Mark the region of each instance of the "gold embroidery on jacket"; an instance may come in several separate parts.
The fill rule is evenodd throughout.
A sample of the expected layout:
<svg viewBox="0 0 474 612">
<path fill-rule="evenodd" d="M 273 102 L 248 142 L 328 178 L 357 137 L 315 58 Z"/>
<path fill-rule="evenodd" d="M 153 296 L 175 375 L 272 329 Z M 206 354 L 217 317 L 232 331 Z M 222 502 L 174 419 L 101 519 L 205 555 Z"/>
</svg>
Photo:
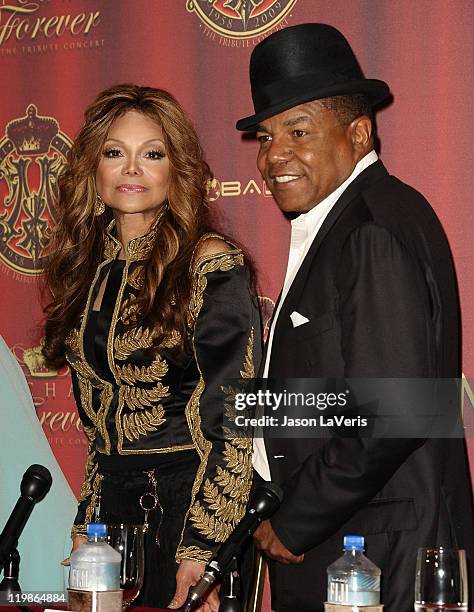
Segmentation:
<svg viewBox="0 0 474 612">
<path fill-rule="evenodd" d="M 156 227 L 147 234 L 130 240 L 127 246 L 127 252 L 129 260 L 132 261 L 145 260 L 151 254 L 157 234 L 157 229 Z"/>
<path fill-rule="evenodd" d="M 197 265 L 200 274 L 205 274 L 217 271 L 229 271 L 238 265 L 243 266 L 244 264 L 243 253 L 239 250 L 231 251 L 221 254 L 213 254 L 198 258 Z"/>
<path fill-rule="evenodd" d="M 66 356 L 68 362 L 73 369 L 81 376 L 85 379 L 93 379 L 97 378 L 95 372 L 87 362 L 79 358 L 75 359 L 72 359 Z"/>
<path fill-rule="evenodd" d="M 82 535 L 86 536 L 86 524 L 84 523 L 82 524 L 75 524 L 71 529 L 71 540 L 72 538 L 73 540 L 76 535 Z"/>
<path fill-rule="evenodd" d="M 84 335 L 87 322 L 87 318 L 86 313 L 90 312 L 92 296 L 102 270 L 109 263 L 105 261 L 98 266 L 93 282 L 90 287 L 83 315 L 81 317 L 81 325 L 77 337 L 73 333 L 73 341 L 79 349 L 78 354 L 80 359 L 76 360 L 67 359 L 71 366 L 82 376 L 87 380 L 93 382 L 96 387 L 101 388 L 100 399 L 100 406 L 97 412 L 96 419 L 97 427 L 100 434 L 104 441 L 104 449 L 106 454 L 110 454 L 111 445 L 105 422 L 106 418 L 113 396 L 112 385 L 101 378 L 97 374 L 88 363 L 84 351 Z M 115 249 L 118 253 L 119 244 L 116 240 L 116 245 Z M 93 413 L 93 407 L 91 409 Z"/>
<path fill-rule="evenodd" d="M 227 539 L 244 514 L 249 497 L 252 479 L 252 442 L 250 438 L 238 438 L 234 437 L 225 442 L 223 454 L 224 466 L 216 465 L 216 476 L 212 480 L 206 479 L 203 489 L 203 504 L 198 500 L 193 503 L 190 509 L 190 520 L 204 536 L 217 542 L 222 542 Z M 247 379 L 255 376 L 255 370 L 253 360 L 254 336 L 254 328 L 252 327 L 248 339 L 243 368 L 240 372 L 242 378 Z M 221 387 L 224 392 L 227 390 Z"/>
<path fill-rule="evenodd" d="M 233 528 L 232 524 L 218 518 L 215 509 L 220 507 L 221 500 L 218 500 L 211 509 L 214 509 L 214 512 L 207 512 L 197 500 L 191 509 L 191 521 L 202 535 L 216 542 L 224 542 L 229 536 Z M 206 484 L 204 494 L 206 495 Z"/>
<path fill-rule="evenodd" d="M 201 459 L 210 451 L 212 444 L 203 436 L 201 428 L 201 418 L 199 412 L 200 398 L 205 388 L 205 384 L 201 374 L 201 376 L 197 386 L 196 386 L 186 407 L 186 416 L 189 428 L 194 442 Z"/>
<path fill-rule="evenodd" d="M 104 258 L 107 260 L 114 259 L 115 255 L 120 249 L 120 247 L 116 240 L 107 234 L 105 234 L 104 239 Z"/>
<path fill-rule="evenodd" d="M 66 352 L 66 358 L 70 366 L 76 370 L 79 375 L 86 379 L 96 378 L 95 373 L 91 366 L 82 357 L 83 353 L 81 340 L 80 329 L 74 328 L 68 334 L 65 343 L 73 355 L 68 355 Z"/>
<path fill-rule="evenodd" d="M 168 371 L 168 363 L 158 354 L 150 366 L 140 366 L 140 367 L 130 364 L 122 366 L 116 365 L 118 376 L 129 385 L 133 385 L 138 382 L 145 382 L 149 383 L 156 382 L 164 376 Z"/>
<path fill-rule="evenodd" d="M 133 352 L 140 349 L 145 350 L 152 347 L 157 334 L 155 330 L 139 326 L 116 337 L 114 342 L 115 358 L 122 361 L 127 359 Z M 174 330 L 169 334 L 159 344 L 158 348 L 173 348 L 181 343 L 181 335 L 178 331 Z"/>
<path fill-rule="evenodd" d="M 170 334 L 167 335 L 159 345 L 160 348 L 173 348 L 181 343 L 181 335 L 177 330 L 173 330 Z"/>
<path fill-rule="evenodd" d="M 85 474 L 80 493 L 79 502 L 86 500 L 93 492 L 91 484 L 96 475 L 98 466 L 95 460 L 96 455 L 94 450 L 95 432 L 95 428 L 84 426 L 84 431 L 88 439 L 88 454 L 85 469 Z"/>
<path fill-rule="evenodd" d="M 92 402 L 92 386 L 89 380 L 85 378 L 78 373 L 77 378 L 79 390 L 80 395 L 81 405 L 84 411 L 93 424 L 97 426 L 97 416 L 93 409 Z"/>
<path fill-rule="evenodd" d="M 203 298 L 207 283 L 207 279 L 206 274 L 217 271 L 229 271 L 238 265 L 243 266 L 244 264 L 243 253 L 239 250 L 228 252 L 221 254 L 213 254 L 199 258 L 193 272 L 193 279 L 188 316 L 188 323 L 191 328 L 195 322 L 203 304 Z"/>
<path fill-rule="evenodd" d="M 194 271 L 202 260 L 211 257 L 219 256 L 224 253 L 212 253 L 207 255 L 197 256 L 197 252 L 199 251 L 201 246 L 206 240 L 215 238 L 221 241 L 225 242 L 233 247 L 236 251 L 238 250 L 236 246 L 225 239 L 221 234 L 215 233 L 206 233 L 199 239 L 194 248 L 191 258 L 191 271 Z M 227 251 L 223 252 L 227 254 Z"/>
<path fill-rule="evenodd" d="M 194 346 L 194 354 L 201 379 L 185 409 L 191 434 L 201 457 L 201 461 L 192 490 L 190 505 L 185 518 L 178 552 L 186 548 L 181 545 L 188 518 L 200 533 L 208 538 L 217 542 L 225 541 L 244 513 L 251 485 L 252 466 L 250 446 L 246 452 L 239 452 L 241 442 L 238 438 L 226 443 L 226 449 L 223 455 L 227 470 L 217 465 L 214 481 L 206 480 L 203 487 L 203 502 L 208 506 L 209 512 L 196 497 L 201 487 L 212 445 L 204 436 L 201 429 L 200 400 L 205 384 Z M 236 250 L 224 254 L 212 255 L 199 259 L 193 272 L 193 281 L 188 318 L 189 325 L 193 326 L 198 317 L 204 301 L 204 294 L 207 284 L 206 274 L 217 270 L 228 271 L 238 265 L 244 265 L 243 253 Z M 228 486 L 232 475 L 239 475 L 237 489 L 233 498 L 228 499 Z M 247 352 L 244 360 L 243 371 L 250 373 L 253 369 L 253 357 L 247 358 L 249 349 L 247 345 Z M 253 329 L 248 342 L 253 349 Z M 177 559 L 183 555 L 179 552 Z"/>
<path fill-rule="evenodd" d="M 161 221 L 168 209 L 164 206 L 153 223 L 147 234 L 131 239 L 126 246 L 127 259 L 131 262 L 146 259 L 150 254 L 155 243 Z M 105 256 L 111 258 L 115 256 L 122 247 L 121 243 L 118 240 L 112 233 L 117 223 L 113 219 L 106 229 L 105 238 Z"/>
<path fill-rule="evenodd" d="M 238 389 L 235 387 L 222 385 L 221 388 L 222 392 L 226 395 L 225 399 L 224 408 L 225 421 L 231 425 L 230 427 L 224 426 L 223 429 L 223 434 L 226 439 L 232 442 L 238 441 L 252 440 L 253 434 L 253 429 L 249 426 L 240 426 L 236 427 L 235 422 L 236 417 L 238 414 L 250 419 L 254 417 L 254 412 L 251 408 L 247 408 L 242 412 L 236 410 L 236 395 L 245 391 L 245 386 Z M 250 452 L 252 449 L 252 445 L 250 444 Z M 239 437 L 235 437 L 238 432 Z"/>
<path fill-rule="evenodd" d="M 69 333 L 66 338 L 66 344 L 75 355 L 80 355 L 79 329 L 73 328 Z"/>
<path fill-rule="evenodd" d="M 85 501 L 90 496 L 90 500 L 85 510 L 84 523 L 72 525 L 71 534 L 72 539 L 76 535 L 85 535 L 86 531 L 86 525 L 94 520 L 94 511 L 97 505 L 101 482 L 103 477 L 98 472 L 98 467 L 92 457 L 95 453 L 90 452 L 93 446 L 95 434 L 94 428 L 84 427 L 84 430 L 89 441 L 89 455 L 86 465 L 85 478 L 81 490 L 81 495 L 79 502 Z"/>
<path fill-rule="evenodd" d="M 106 426 L 106 418 L 113 396 L 112 385 L 102 380 L 85 359 L 81 338 L 83 331 L 79 332 L 76 329 L 67 341 L 73 343 L 68 345 L 72 349 L 72 345 L 79 350 L 80 357 L 74 359 L 67 355 L 66 356 L 69 365 L 76 371 L 80 395 L 81 406 L 88 417 L 97 428 L 104 441 L 104 449 L 107 455 L 110 453 L 111 445 Z M 100 406 L 96 414 L 92 404 L 92 381 L 94 381 L 94 385 L 100 389 Z"/>
<path fill-rule="evenodd" d="M 254 343 L 254 328 L 252 327 L 248 340 L 243 370 L 240 370 L 240 374 L 242 378 L 247 379 L 251 379 L 255 378 L 255 370 L 253 361 Z"/>
<path fill-rule="evenodd" d="M 141 349 L 149 349 L 153 344 L 153 340 L 155 335 L 155 331 L 147 328 L 143 329 L 141 326 L 128 331 L 123 334 L 116 337 L 114 342 L 115 358 L 119 360 L 125 360 L 135 351 Z"/>
<path fill-rule="evenodd" d="M 125 325 L 129 325 L 137 322 L 139 318 L 140 312 L 140 308 L 135 295 L 131 293 L 124 302 L 121 311 L 120 318 Z M 117 298 L 117 304 L 120 304 L 121 298 L 122 297 L 120 294 L 120 302 Z"/>
<path fill-rule="evenodd" d="M 192 328 L 197 318 L 202 306 L 203 302 L 203 296 L 205 289 L 207 285 L 207 279 L 205 275 L 199 274 L 196 279 L 193 279 L 193 283 L 190 302 L 188 312 L 188 324 L 190 328 Z"/>
<path fill-rule="evenodd" d="M 195 449 L 195 445 L 193 444 L 176 445 L 171 447 L 152 448 L 144 449 L 123 449 L 124 433 L 122 425 L 122 412 L 124 408 L 124 390 L 128 387 L 122 386 L 119 389 L 118 406 L 115 418 L 115 422 L 118 434 L 118 440 L 117 449 L 120 455 L 143 454 L 158 454 Z"/>
<path fill-rule="evenodd" d="M 105 449 L 105 454 L 110 455 L 111 446 L 110 439 L 107 430 L 106 419 L 113 397 L 113 389 L 111 383 L 105 383 L 100 393 L 100 406 L 97 412 L 97 427 L 100 434 L 104 441 Z"/>
<path fill-rule="evenodd" d="M 144 410 L 124 415 L 123 420 L 123 427 L 124 433 L 128 440 L 132 441 L 139 438 L 141 435 L 146 436 L 149 432 L 156 431 L 161 424 L 165 422 L 163 406 L 159 405 L 148 410 Z"/>
<path fill-rule="evenodd" d="M 183 524 L 178 551 L 181 546 L 190 511 L 194 504 L 196 496 L 201 486 L 209 455 L 212 448 L 212 443 L 204 438 L 201 427 L 201 419 L 199 411 L 201 396 L 205 388 L 205 384 L 198 363 L 193 340 L 193 348 L 197 366 L 200 373 L 200 379 L 189 400 L 185 410 L 188 425 L 195 447 L 201 459 L 192 488 L 190 505 L 186 514 Z"/>
<path fill-rule="evenodd" d="M 226 465 L 231 472 L 240 476 L 240 478 L 246 480 L 252 476 L 252 458 L 249 452 L 252 448 L 252 440 L 249 438 L 234 438 L 225 442 L 224 456 L 226 461 Z M 219 480 L 220 484 L 224 483 L 224 479 L 219 479 L 216 476 L 216 481 Z M 237 489 L 236 495 L 239 495 L 239 489 Z"/>
<path fill-rule="evenodd" d="M 238 387 L 227 385 L 221 385 L 221 390 L 226 396 L 224 402 L 224 410 L 225 420 L 229 423 L 234 423 L 237 415 L 236 406 L 236 395 L 245 391 L 245 385 L 243 384 Z M 243 369 L 239 371 L 243 381 L 250 379 L 255 378 L 255 371 L 253 355 L 254 353 L 254 328 L 252 326 L 248 340 Z M 236 433 L 235 429 L 224 426 L 223 431 L 225 438 L 236 440 Z M 238 427 L 239 433 L 247 436 L 247 438 L 252 438 L 252 428 L 247 428 Z M 243 415 L 251 418 L 254 414 L 247 408 Z M 243 440 L 245 438 L 238 438 Z"/>
<path fill-rule="evenodd" d="M 135 289 L 140 290 L 144 286 L 145 274 L 145 269 L 143 265 L 137 265 L 136 267 L 128 276 L 127 282 Z"/>
<path fill-rule="evenodd" d="M 123 386 L 123 399 L 132 410 L 136 409 L 140 409 L 144 406 L 150 406 L 168 396 L 169 387 L 163 385 L 160 381 L 156 386 L 150 389 L 144 389 L 132 386 Z"/>
<path fill-rule="evenodd" d="M 85 524 L 93 522 L 95 518 L 94 515 L 100 489 L 101 483 L 103 477 L 97 471 L 93 479 L 92 489 L 92 493 L 90 502 L 86 508 L 85 517 Z"/>
<path fill-rule="evenodd" d="M 176 559 L 179 560 L 187 559 L 199 562 L 205 562 L 209 561 L 212 556 L 212 551 L 204 550 L 201 549 L 196 546 L 179 546 L 176 553 Z"/>
<path fill-rule="evenodd" d="M 80 493 L 79 502 L 81 502 L 88 498 L 92 493 L 91 482 L 95 475 L 98 467 L 95 461 L 95 452 L 91 452 L 88 456 L 86 464 L 86 472 L 88 475 L 84 481 L 81 487 Z"/>
<path fill-rule="evenodd" d="M 231 442 L 226 442 L 223 454 L 226 467 L 216 466 L 216 475 L 213 480 L 206 479 L 203 490 L 203 499 L 207 508 L 197 500 L 191 508 L 191 520 L 199 531 L 208 538 L 220 543 L 226 540 L 244 514 L 250 491 L 252 476 L 252 460 L 250 440 L 234 438 Z"/>
</svg>

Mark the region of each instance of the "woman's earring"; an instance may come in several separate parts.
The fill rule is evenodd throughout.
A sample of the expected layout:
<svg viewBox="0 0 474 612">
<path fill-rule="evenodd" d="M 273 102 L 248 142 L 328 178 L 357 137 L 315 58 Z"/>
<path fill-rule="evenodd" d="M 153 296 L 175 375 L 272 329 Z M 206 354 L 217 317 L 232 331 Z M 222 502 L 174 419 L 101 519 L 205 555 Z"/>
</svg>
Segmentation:
<svg viewBox="0 0 474 612">
<path fill-rule="evenodd" d="M 99 194 L 97 194 L 94 208 L 94 212 L 95 216 L 99 216 L 103 214 L 105 211 L 105 204 Z"/>
</svg>

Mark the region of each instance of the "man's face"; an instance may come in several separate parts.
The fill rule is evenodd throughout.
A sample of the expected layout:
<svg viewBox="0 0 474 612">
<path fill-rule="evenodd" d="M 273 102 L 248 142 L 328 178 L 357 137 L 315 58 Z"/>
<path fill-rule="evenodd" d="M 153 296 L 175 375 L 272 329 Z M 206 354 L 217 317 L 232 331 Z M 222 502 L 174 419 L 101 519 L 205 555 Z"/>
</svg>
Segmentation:
<svg viewBox="0 0 474 612">
<path fill-rule="evenodd" d="M 334 111 L 323 108 L 315 101 L 299 105 L 263 121 L 259 126 L 257 135 L 260 145 L 257 161 L 258 169 L 282 211 L 304 213 L 316 206 L 348 178 L 360 157 L 360 153 L 353 144 L 353 125 L 345 126 L 339 125 Z"/>
</svg>

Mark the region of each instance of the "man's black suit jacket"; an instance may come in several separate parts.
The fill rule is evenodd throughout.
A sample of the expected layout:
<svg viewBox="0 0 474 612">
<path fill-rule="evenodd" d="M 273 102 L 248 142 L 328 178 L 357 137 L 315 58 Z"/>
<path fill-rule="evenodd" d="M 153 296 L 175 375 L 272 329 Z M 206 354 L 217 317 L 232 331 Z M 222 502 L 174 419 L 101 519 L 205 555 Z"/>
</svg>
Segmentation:
<svg viewBox="0 0 474 612">
<path fill-rule="evenodd" d="M 268 378 L 311 377 L 455 377 L 460 375 L 460 325 L 456 281 L 450 251 L 442 228 L 430 205 L 418 192 L 388 174 L 380 160 L 363 171 L 340 197 L 321 227 L 285 299 L 275 327 Z M 344 533 L 358 533 L 366 536 L 367 556 L 382 569 L 382 599 L 386 612 L 412 611 L 416 553 L 418 547 L 442 545 L 468 549 L 472 573 L 474 562 L 472 495 L 464 439 L 330 439 L 266 439 L 266 446 L 273 481 L 284 484 L 285 498 L 281 508 L 270 521 L 279 537 L 294 554 L 306 553 L 303 565 L 270 564 L 273 609 L 280 611 L 316 612 L 326 597 L 326 567 L 340 556 Z M 296 310 L 310 321 L 294 329 L 289 315 Z"/>
</svg>

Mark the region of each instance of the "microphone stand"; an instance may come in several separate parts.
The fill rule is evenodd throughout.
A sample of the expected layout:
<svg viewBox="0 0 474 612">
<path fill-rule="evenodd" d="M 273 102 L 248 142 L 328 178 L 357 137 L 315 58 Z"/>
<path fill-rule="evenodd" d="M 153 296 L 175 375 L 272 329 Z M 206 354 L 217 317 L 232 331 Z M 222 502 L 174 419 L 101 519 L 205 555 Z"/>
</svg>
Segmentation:
<svg viewBox="0 0 474 612">
<path fill-rule="evenodd" d="M 19 584 L 19 572 L 20 556 L 18 551 L 15 547 L 9 554 L 3 569 L 4 577 L 0 585 L 0 602 L 8 605 L 15 603 L 15 596 L 21 593 L 21 588 Z M 31 612 L 31 609 L 27 606 L 19 605 L 15 607 L 22 612 Z"/>
<path fill-rule="evenodd" d="M 255 555 L 252 573 L 252 582 L 246 607 L 245 612 L 260 612 L 263 599 L 263 595 L 265 583 L 265 578 L 267 566 L 266 558 L 260 551 L 256 550 Z"/>
<path fill-rule="evenodd" d="M 14 602 L 14 596 L 17 593 L 21 593 L 21 589 L 18 581 L 19 575 L 20 556 L 18 551 L 15 547 L 9 554 L 4 566 L 4 577 L 0 585 L 1 599 L 10 603 Z M 10 602 L 8 599 L 9 595 L 13 596 Z"/>
<path fill-rule="evenodd" d="M 223 582 L 221 603 L 219 608 L 219 612 L 243 612 L 240 598 L 241 592 L 240 577 L 238 571 L 237 557 L 234 556 L 229 566 L 228 571 L 225 575 Z"/>
</svg>

